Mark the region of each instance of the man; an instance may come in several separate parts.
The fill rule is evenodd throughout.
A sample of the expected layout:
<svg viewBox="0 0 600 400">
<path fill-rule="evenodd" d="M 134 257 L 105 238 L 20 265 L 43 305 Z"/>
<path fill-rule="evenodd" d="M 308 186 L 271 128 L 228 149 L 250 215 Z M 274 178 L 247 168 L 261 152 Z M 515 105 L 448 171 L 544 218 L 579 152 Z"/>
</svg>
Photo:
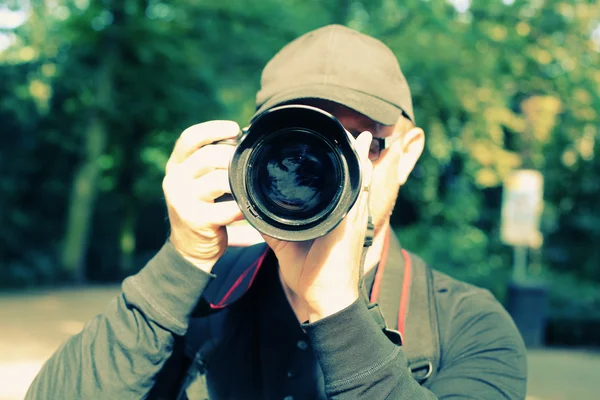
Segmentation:
<svg viewBox="0 0 600 400">
<path fill-rule="evenodd" d="M 375 226 L 373 244 L 368 249 L 364 263 L 365 283 L 371 295 L 379 283 L 375 275 L 386 263 L 409 268 L 401 259 L 392 257 L 392 248 L 399 245 L 390 232 L 389 220 L 400 186 L 404 183 L 424 149 L 424 132 L 415 125 L 409 89 L 393 53 L 381 42 L 341 26 L 328 26 L 304 35 L 283 48 L 265 67 L 257 100 L 257 114 L 279 104 L 309 104 L 334 114 L 352 135 L 363 165 L 365 188 L 346 218 L 329 234 L 310 242 L 283 242 L 264 236 L 270 250 L 257 259 L 241 260 L 256 267 L 246 293 L 211 316 L 194 309 L 215 281 L 231 270 L 230 262 L 212 275 L 227 246 L 226 225 L 243 218 L 235 202 L 213 202 L 229 190 L 227 167 L 234 148 L 214 142 L 236 136 L 240 128 L 231 121 L 212 121 L 190 127 L 180 137 L 169 160 L 163 184 L 171 227 L 170 239 L 142 271 L 124 281 L 122 294 L 101 314 L 58 350 L 44 367 L 30 388 L 28 399 L 99 399 L 176 398 L 201 398 L 197 371 L 186 374 L 190 356 L 197 362 L 210 353 L 205 372 L 211 399 L 316 399 L 321 398 L 358 399 L 429 399 L 440 398 L 519 399 L 525 398 L 526 373 L 524 344 L 509 316 L 489 293 L 434 272 L 435 288 L 428 300 L 438 308 L 440 363 L 422 386 L 409 371 L 404 347 L 392 342 L 376 323 L 359 291 L 362 252 L 369 213 Z M 408 316 L 422 325 L 430 323 L 412 311 Z M 384 315 L 390 326 L 401 325 L 393 316 Z M 240 275 L 231 288 L 247 278 Z M 421 338 L 407 337 L 408 344 Z"/>
</svg>

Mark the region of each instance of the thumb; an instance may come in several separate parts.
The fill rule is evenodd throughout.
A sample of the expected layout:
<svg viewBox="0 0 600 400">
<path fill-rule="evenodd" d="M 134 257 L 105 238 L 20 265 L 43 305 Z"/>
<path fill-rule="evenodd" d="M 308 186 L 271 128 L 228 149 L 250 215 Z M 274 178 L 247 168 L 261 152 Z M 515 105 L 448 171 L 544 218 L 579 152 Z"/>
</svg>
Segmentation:
<svg viewBox="0 0 600 400">
<path fill-rule="evenodd" d="M 372 168 L 372 164 L 369 158 L 370 147 L 372 142 L 372 135 L 369 131 L 365 131 L 360 134 L 356 139 L 355 146 L 359 155 L 361 164 L 362 182 L 362 187 L 369 187 L 371 182 Z"/>
</svg>

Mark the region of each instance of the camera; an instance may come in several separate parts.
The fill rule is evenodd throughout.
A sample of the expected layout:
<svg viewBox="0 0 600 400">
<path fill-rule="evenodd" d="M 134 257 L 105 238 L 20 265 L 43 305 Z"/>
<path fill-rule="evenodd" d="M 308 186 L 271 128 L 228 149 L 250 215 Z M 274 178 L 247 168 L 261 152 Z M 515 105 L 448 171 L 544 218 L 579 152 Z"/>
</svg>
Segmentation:
<svg viewBox="0 0 600 400">
<path fill-rule="evenodd" d="M 260 232 L 277 239 L 288 241 L 305 241 L 320 237 L 331 231 L 342 221 L 357 199 L 361 188 L 361 166 L 358 154 L 347 131 L 334 116 L 318 108 L 304 105 L 283 105 L 268 110 L 255 117 L 249 127 L 243 129 L 236 139 L 218 142 L 236 146 L 229 168 L 229 178 L 232 194 L 247 221 Z"/>
</svg>

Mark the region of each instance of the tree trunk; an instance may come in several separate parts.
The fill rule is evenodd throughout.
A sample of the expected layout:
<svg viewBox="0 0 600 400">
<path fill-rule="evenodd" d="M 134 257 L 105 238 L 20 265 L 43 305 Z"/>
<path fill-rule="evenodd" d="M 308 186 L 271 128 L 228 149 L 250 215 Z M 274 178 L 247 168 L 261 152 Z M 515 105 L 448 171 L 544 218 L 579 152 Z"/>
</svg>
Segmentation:
<svg viewBox="0 0 600 400">
<path fill-rule="evenodd" d="M 64 272 L 78 284 L 86 282 L 85 263 L 85 257 L 87 253 L 92 224 L 99 177 L 101 172 L 99 160 L 104 153 L 108 136 L 108 129 L 105 115 L 110 106 L 113 87 L 112 77 L 113 69 L 114 53 L 111 48 L 107 53 L 104 64 L 98 71 L 96 78 L 96 103 L 87 127 L 83 133 L 83 140 L 84 154 L 81 164 L 76 170 L 71 191 L 61 262 Z"/>
<path fill-rule="evenodd" d="M 134 260 L 136 245 L 135 229 L 137 221 L 137 210 L 135 204 L 132 200 L 129 200 L 125 206 L 125 213 L 121 227 L 120 242 L 120 250 L 121 270 L 128 274 L 132 274 L 135 266 Z"/>
<path fill-rule="evenodd" d="M 64 241 L 62 257 L 62 265 L 66 273 L 77 283 L 84 283 L 86 279 L 85 272 L 85 256 L 87 252 L 91 229 L 99 176 L 100 172 L 99 159 L 104 152 L 107 136 L 107 129 L 103 120 L 96 115 L 91 118 L 87 129 L 84 133 L 86 143 L 85 147 L 86 153 L 85 158 L 75 174 L 70 199 L 68 213 L 67 228 Z"/>
</svg>

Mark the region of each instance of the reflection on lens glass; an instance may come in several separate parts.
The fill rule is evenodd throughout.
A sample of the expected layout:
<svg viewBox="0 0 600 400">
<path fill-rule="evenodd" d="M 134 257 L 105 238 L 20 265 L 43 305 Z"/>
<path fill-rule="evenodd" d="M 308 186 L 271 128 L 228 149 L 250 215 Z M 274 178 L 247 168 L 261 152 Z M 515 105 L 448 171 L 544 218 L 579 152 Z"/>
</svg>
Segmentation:
<svg viewBox="0 0 600 400">
<path fill-rule="evenodd" d="M 312 208 L 320 201 L 320 193 L 323 189 L 325 178 L 323 172 L 323 163 L 315 155 L 311 154 L 307 145 L 297 145 L 293 147 L 284 149 L 285 154 L 281 157 L 267 162 L 268 182 L 268 191 L 271 195 L 273 201 L 279 206 L 291 210 L 304 210 Z"/>
<path fill-rule="evenodd" d="M 320 138 L 313 134 L 300 133 L 292 134 L 288 132 L 287 135 L 279 134 L 266 140 L 254 162 L 255 170 L 252 186 L 256 189 L 260 206 L 278 218 L 300 220 L 314 217 L 330 208 L 338 195 L 340 184 L 341 169 L 339 161 L 331 147 Z"/>
</svg>

